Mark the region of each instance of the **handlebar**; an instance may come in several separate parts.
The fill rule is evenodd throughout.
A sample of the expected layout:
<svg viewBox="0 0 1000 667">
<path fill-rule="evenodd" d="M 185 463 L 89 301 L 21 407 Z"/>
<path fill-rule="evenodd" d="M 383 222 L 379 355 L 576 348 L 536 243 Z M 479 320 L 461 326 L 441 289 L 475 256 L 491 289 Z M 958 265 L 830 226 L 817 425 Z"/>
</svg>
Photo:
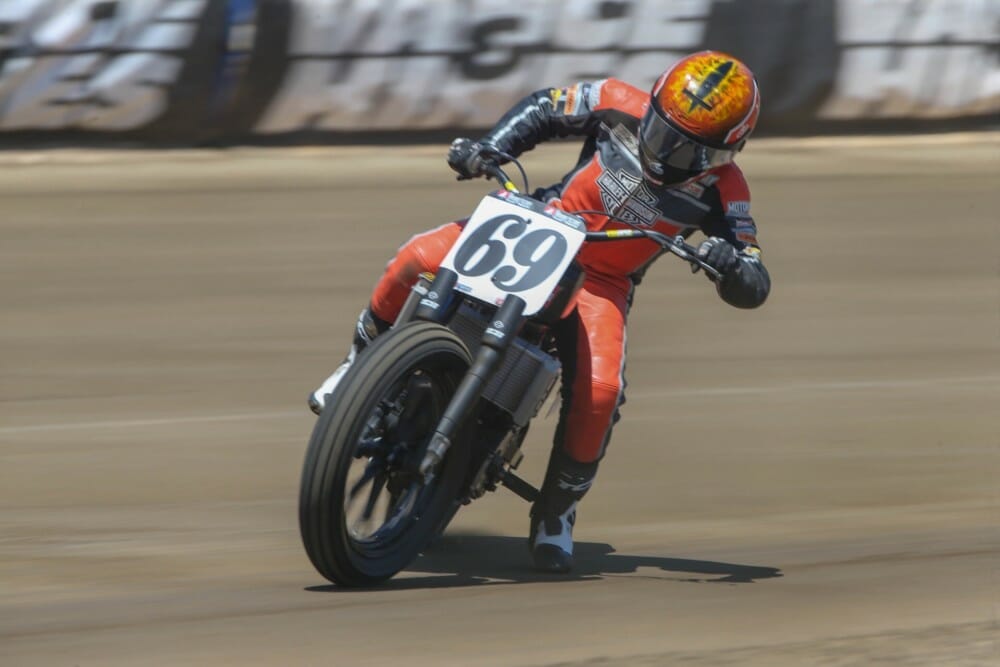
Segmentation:
<svg viewBox="0 0 1000 667">
<path fill-rule="evenodd" d="M 586 242 L 602 242 L 646 238 L 659 244 L 663 249 L 690 263 L 693 273 L 703 269 L 714 281 L 720 279 L 721 275 L 716 269 L 706 263 L 698 257 L 697 249 L 685 242 L 682 236 L 671 237 L 656 231 L 631 228 L 623 229 L 596 231 L 587 231 L 586 236 Z M 519 192 L 515 184 L 501 167 L 494 162 L 489 162 L 484 165 L 485 173 L 497 181 L 506 191 L 515 193 Z M 566 211 L 571 214 L 592 213 L 606 215 L 613 220 L 614 216 L 598 211 Z"/>
<path fill-rule="evenodd" d="M 694 272 L 701 268 L 714 280 L 720 279 L 721 275 L 716 269 L 699 258 L 696 248 L 686 243 L 681 235 L 673 237 L 651 230 L 629 228 L 612 230 L 586 232 L 586 241 L 591 242 L 599 242 L 643 238 L 649 239 L 657 243 L 665 250 L 690 263 Z"/>
<path fill-rule="evenodd" d="M 515 184 L 501 167 L 494 162 L 487 162 L 484 166 L 484 170 L 488 176 L 493 178 L 508 192 L 518 193 L 519 191 Z"/>
</svg>

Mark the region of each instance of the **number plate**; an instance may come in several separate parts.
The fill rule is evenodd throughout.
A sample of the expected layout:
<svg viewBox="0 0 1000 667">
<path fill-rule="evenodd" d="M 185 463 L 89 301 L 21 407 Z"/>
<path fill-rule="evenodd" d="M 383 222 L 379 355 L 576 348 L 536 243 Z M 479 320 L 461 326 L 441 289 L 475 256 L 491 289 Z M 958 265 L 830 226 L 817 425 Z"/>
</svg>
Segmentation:
<svg viewBox="0 0 1000 667">
<path fill-rule="evenodd" d="M 510 193 L 502 192 L 484 197 L 469 219 L 461 235 L 442 263 L 443 267 L 456 272 L 459 277 L 456 289 L 491 304 L 500 304 L 507 294 L 515 294 L 526 301 L 525 315 L 532 315 L 541 310 L 585 239 L 585 225 L 582 220 L 536 201 Z"/>
</svg>

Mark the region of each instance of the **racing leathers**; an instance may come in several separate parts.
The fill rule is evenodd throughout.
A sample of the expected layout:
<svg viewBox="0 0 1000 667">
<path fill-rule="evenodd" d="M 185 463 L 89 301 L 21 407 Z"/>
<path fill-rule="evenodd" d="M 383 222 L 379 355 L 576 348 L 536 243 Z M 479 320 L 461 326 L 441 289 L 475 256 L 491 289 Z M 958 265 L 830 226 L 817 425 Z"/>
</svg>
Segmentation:
<svg viewBox="0 0 1000 667">
<path fill-rule="evenodd" d="M 634 227 L 687 237 L 697 231 L 732 244 L 738 259 L 716 284 L 720 298 L 737 307 L 752 308 L 761 305 L 768 295 L 771 280 L 760 258 L 748 187 L 739 168 L 733 162 L 710 170 L 679 185 L 655 189 L 643 180 L 638 154 L 637 128 L 650 100 L 649 94 L 614 78 L 562 88 L 543 89 L 528 96 L 506 113 L 480 143 L 514 157 L 551 138 L 574 136 L 586 137 L 576 166 L 558 183 L 532 195 L 568 212 L 578 212 L 591 230 Z M 662 249 L 653 241 L 633 240 L 586 244 L 576 259 L 587 273 L 574 312 L 558 327 L 557 341 L 563 366 L 562 409 L 546 486 L 574 487 L 573 498 L 582 497 L 604 452 L 623 397 L 627 313 L 633 288 Z M 370 310 L 383 321 L 393 322 L 419 273 L 436 270 L 461 232 L 463 222 L 459 220 L 414 237 L 399 250 L 374 290 Z"/>
</svg>

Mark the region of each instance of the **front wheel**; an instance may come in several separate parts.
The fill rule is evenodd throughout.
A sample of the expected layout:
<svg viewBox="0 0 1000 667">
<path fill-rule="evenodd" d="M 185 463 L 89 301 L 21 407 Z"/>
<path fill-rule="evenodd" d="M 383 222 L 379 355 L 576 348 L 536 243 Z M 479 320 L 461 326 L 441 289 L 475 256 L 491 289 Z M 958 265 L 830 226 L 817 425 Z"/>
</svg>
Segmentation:
<svg viewBox="0 0 1000 667">
<path fill-rule="evenodd" d="M 416 322 L 393 329 L 376 339 L 343 378 L 331 403 L 323 412 L 313 429 L 302 473 L 299 510 L 300 531 L 307 554 L 318 571 L 329 580 L 344 586 L 368 586 L 387 580 L 411 562 L 455 510 L 469 463 L 469 449 L 458 443 L 448 451 L 436 477 L 426 485 L 417 470 L 433 432 L 472 360 L 466 347 L 450 330 L 434 323 Z"/>
</svg>

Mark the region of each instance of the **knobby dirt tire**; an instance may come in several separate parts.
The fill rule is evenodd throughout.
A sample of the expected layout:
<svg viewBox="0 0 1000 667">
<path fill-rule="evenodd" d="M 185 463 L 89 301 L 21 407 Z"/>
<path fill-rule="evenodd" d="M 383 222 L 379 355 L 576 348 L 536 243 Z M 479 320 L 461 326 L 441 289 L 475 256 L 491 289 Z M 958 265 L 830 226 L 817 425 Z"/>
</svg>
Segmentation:
<svg viewBox="0 0 1000 667">
<path fill-rule="evenodd" d="M 365 431 L 367 421 L 381 401 L 418 369 L 429 374 L 438 388 L 433 403 L 435 425 L 471 363 L 469 351 L 456 335 L 442 326 L 426 322 L 413 322 L 391 330 L 380 336 L 357 359 L 328 401 L 313 430 L 303 468 L 300 491 L 299 518 L 301 536 L 308 556 L 319 573 L 334 583 L 348 587 L 369 586 L 385 581 L 410 564 L 454 515 L 460 489 L 469 465 L 470 451 L 456 441 L 447 454 L 431 487 L 427 487 L 420 515 L 396 524 L 403 527 L 397 536 L 383 544 L 358 541 L 351 535 L 345 504 L 349 500 L 348 472 L 354 462 L 357 444 Z M 420 448 L 422 453 L 427 443 L 425 438 Z"/>
</svg>

